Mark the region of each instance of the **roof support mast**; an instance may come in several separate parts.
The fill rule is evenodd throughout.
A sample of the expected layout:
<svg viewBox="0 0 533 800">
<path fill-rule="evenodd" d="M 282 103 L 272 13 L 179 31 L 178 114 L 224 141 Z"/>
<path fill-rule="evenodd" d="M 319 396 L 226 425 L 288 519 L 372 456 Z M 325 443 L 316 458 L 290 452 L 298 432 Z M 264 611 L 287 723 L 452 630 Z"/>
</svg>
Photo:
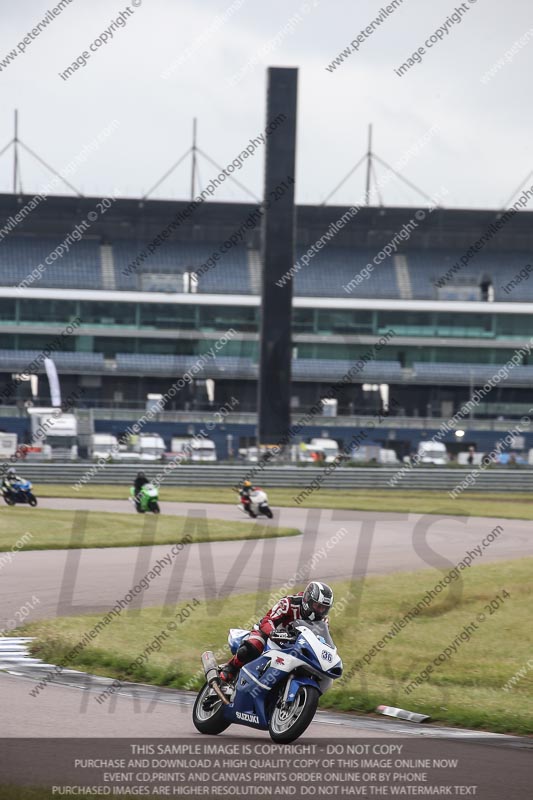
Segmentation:
<svg viewBox="0 0 533 800">
<path fill-rule="evenodd" d="M 368 131 L 368 140 L 367 159 L 366 182 L 366 191 L 365 193 L 366 201 L 365 205 L 369 205 L 370 201 L 370 193 L 372 173 L 372 124 L 369 124 Z"/>
<path fill-rule="evenodd" d="M 14 109 L 14 132 L 13 145 L 14 151 L 13 174 L 13 194 L 17 194 L 20 182 L 18 150 L 18 110 Z"/>
<path fill-rule="evenodd" d="M 191 184 L 191 188 L 190 199 L 193 200 L 195 196 L 196 177 L 197 163 L 197 119 L 196 116 L 193 120 L 193 141 L 191 150 L 192 154 Z"/>
</svg>

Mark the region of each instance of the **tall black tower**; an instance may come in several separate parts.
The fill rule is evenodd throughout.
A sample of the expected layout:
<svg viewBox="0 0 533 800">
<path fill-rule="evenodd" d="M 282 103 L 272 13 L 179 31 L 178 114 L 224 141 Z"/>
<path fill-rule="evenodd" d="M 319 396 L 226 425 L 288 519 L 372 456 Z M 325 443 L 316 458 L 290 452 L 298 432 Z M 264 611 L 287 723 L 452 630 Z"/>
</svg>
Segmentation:
<svg viewBox="0 0 533 800">
<path fill-rule="evenodd" d="M 297 68 L 268 68 L 268 79 L 266 127 L 272 129 L 266 142 L 266 151 L 263 224 L 262 231 L 262 287 L 260 341 L 260 361 L 258 391 L 258 445 L 275 444 L 286 435 L 290 424 L 291 372 L 291 358 L 292 354 L 291 327 L 293 284 L 290 278 L 283 283 L 282 279 L 294 264 L 295 212 L 294 204 L 297 102 Z"/>
</svg>

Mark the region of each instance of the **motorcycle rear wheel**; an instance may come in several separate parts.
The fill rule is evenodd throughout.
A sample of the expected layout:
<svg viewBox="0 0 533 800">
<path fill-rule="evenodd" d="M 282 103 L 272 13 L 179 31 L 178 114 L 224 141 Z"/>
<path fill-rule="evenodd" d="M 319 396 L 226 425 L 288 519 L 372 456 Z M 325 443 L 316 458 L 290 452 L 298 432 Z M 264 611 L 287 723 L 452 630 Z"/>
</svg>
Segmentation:
<svg viewBox="0 0 533 800">
<path fill-rule="evenodd" d="M 11 497 L 8 495 L 4 495 L 4 499 L 6 504 L 10 506 L 14 506 L 16 501 Z"/>
<path fill-rule="evenodd" d="M 223 704 L 221 700 L 217 700 L 209 710 L 203 709 L 203 704 L 212 691 L 206 682 L 200 691 L 196 699 L 193 710 L 193 722 L 196 728 L 200 733 L 210 735 L 215 735 L 224 731 L 231 723 L 225 720 L 223 713 Z"/>
<path fill-rule="evenodd" d="M 269 722 L 269 733 L 272 740 L 277 743 L 289 743 L 300 737 L 311 723 L 315 715 L 319 699 L 319 692 L 317 688 L 307 685 L 300 687 L 294 700 L 287 709 L 281 709 L 281 695 L 273 710 Z"/>
</svg>

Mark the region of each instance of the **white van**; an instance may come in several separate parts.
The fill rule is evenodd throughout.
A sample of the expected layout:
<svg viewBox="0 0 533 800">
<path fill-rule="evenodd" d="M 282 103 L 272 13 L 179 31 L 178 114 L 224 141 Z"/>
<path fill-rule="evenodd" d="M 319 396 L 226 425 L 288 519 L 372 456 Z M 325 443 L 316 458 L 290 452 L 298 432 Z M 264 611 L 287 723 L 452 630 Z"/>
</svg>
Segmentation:
<svg viewBox="0 0 533 800">
<path fill-rule="evenodd" d="M 90 451 L 90 458 L 97 460 L 102 458 L 107 459 L 118 458 L 119 450 L 119 446 L 117 438 L 114 435 L 105 433 L 96 433 L 91 436 Z"/>
<path fill-rule="evenodd" d="M 5 460 L 14 455 L 17 449 L 17 434 L 13 433 L 6 433 L 2 432 L 0 435 L 0 459 Z"/>
<path fill-rule="evenodd" d="M 380 448 L 378 459 L 378 462 L 385 465 L 390 464 L 398 464 L 399 460 L 396 453 L 393 449 Z"/>
<path fill-rule="evenodd" d="M 171 441 L 171 458 L 179 456 L 193 462 L 217 462 L 216 446 L 214 441 L 203 437 L 173 437 Z"/>
<path fill-rule="evenodd" d="M 78 439 L 77 420 L 74 414 L 62 412 L 61 408 L 53 407 L 33 407 L 26 410 L 31 420 L 32 444 L 42 447 L 42 456 L 48 460 L 56 459 L 66 461 L 70 460 L 74 461 L 78 459 Z"/>
<path fill-rule="evenodd" d="M 145 461 L 158 461 L 163 459 L 165 452 L 165 443 L 160 435 L 147 433 L 145 434 L 140 434 L 133 450 L 138 453 L 140 460 Z"/>
<path fill-rule="evenodd" d="M 307 453 L 320 452 L 324 453 L 325 461 L 327 463 L 333 463 L 339 454 L 339 448 L 338 444 L 335 440 L 327 438 L 313 438 L 306 447 Z"/>
<path fill-rule="evenodd" d="M 424 441 L 426 442 L 419 442 L 417 454 L 419 463 L 442 465 L 448 464 L 449 457 L 445 446 L 442 442 Z"/>
<path fill-rule="evenodd" d="M 203 462 L 216 462 L 217 460 L 216 446 L 213 440 L 200 438 L 198 439 L 193 439 L 192 444 L 192 461 Z"/>
</svg>

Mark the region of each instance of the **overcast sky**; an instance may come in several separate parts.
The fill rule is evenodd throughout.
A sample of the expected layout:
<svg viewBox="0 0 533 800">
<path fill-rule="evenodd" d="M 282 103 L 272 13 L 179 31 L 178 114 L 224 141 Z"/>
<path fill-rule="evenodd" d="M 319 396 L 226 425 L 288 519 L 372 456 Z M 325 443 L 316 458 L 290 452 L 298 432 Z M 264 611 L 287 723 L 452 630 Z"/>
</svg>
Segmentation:
<svg viewBox="0 0 533 800">
<path fill-rule="evenodd" d="M 199 144 L 218 164 L 227 165 L 265 125 L 266 66 L 299 67 L 297 203 L 319 204 L 365 152 L 368 122 L 374 124 L 374 150 L 393 165 L 434 125 L 439 125 L 428 143 L 401 171 L 429 196 L 446 190 L 445 207 L 500 208 L 533 168 L 532 145 L 533 111 L 530 89 L 533 60 L 533 17 L 531 0 L 465 0 L 460 23 L 449 24 L 431 49 L 423 44 L 462 4 L 448 0 L 403 0 L 335 71 L 325 69 L 379 15 L 387 0 L 267 0 L 131 0 L 124 27 L 115 26 L 112 38 L 93 53 L 89 47 L 127 7 L 121 0 L 74 0 L 26 46 L 22 40 L 57 3 L 41 0 L 3 1 L 0 34 L 0 65 L 12 49 L 19 54 L 0 70 L 0 149 L 12 138 L 12 109 L 19 108 L 21 139 L 59 170 L 116 119 L 116 129 L 70 179 L 84 194 L 105 195 L 117 189 L 121 196 L 141 197 L 191 144 L 192 117 L 198 116 Z M 154 194 L 155 198 L 186 199 L 189 193 L 190 163 L 187 159 Z M 235 174 L 255 195 L 262 196 L 263 147 Z M 26 153 L 21 153 L 23 191 L 35 193 L 49 180 L 44 169 Z M 364 172 L 360 169 L 330 201 L 340 205 L 358 202 L 364 187 Z M 417 195 L 395 180 L 382 189 L 385 205 L 417 205 Z M 12 191 L 12 150 L 0 158 L 0 192 Z M 227 180 L 216 193 L 216 200 L 247 200 L 247 195 Z M 89 60 L 65 81 L 60 76 L 84 50 L 90 52 Z M 422 46 L 422 59 L 399 77 L 394 71 Z M 198 169 L 203 186 L 217 171 L 201 158 Z M 501 58 L 504 65 L 487 79 L 487 73 Z"/>
</svg>

